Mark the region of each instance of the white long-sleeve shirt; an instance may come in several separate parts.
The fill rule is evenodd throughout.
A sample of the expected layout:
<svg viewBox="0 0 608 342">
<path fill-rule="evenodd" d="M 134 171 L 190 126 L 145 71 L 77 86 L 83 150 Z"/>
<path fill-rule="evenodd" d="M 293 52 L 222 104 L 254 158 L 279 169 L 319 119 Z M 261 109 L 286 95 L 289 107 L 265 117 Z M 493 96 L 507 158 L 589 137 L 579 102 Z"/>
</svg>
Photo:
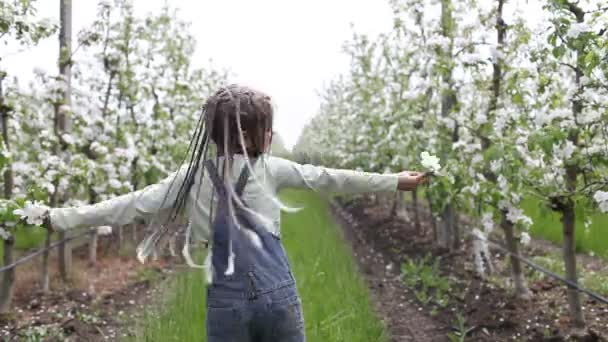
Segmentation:
<svg viewBox="0 0 608 342">
<path fill-rule="evenodd" d="M 383 174 L 334 169 L 310 165 L 303 165 L 281 158 L 265 155 L 253 165 L 253 174 L 249 179 L 243 193 L 243 198 L 249 207 L 273 223 L 266 228 L 276 235 L 280 235 L 280 206 L 269 198 L 285 188 L 302 188 L 328 193 L 359 193 L 396 191 L 398 179 L 397 174 Z M 139 218 L 146 219 L 170 209 L 175 200 L 181 184 L 187 172 L 187 166 L 184 166 L 160 182 L 140 190 L 123 195 L 92 205 L 68 208 L 55 208 L 50 211 L 51 223 L 54 229 L 63 230 L 75 228 L 108 225 L 123 225 L 128 224 Z M 185 212 L 192 225 L 193 236 L 195 240 L 210 240 L 211 233 L 209 225 L 210 203 L 213 190 L 212 182 L 205 171 L 203 183 L 199 188 L 201 176 L 195 178 L 196 180 L 189 193 L 185 207 Z M 237 179 L 244 165 L 245 157 L 235 154 L 232 171 L 232 179 Z M 204 168 L 200 166 L 199 173 Z"/>
</svg>

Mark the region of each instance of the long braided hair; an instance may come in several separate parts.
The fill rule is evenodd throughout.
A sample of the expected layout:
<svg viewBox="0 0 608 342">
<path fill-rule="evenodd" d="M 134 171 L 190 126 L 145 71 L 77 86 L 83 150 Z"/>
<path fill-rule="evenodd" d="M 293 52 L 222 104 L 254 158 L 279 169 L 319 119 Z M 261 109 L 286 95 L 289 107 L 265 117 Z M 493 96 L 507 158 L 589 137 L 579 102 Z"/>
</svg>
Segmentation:
<svg viewBox="0 0 608 342">
<path fill-rule="evenodd" d="M 240 228 L 234 212 L 234 203 L 265 224 L 271 224 L 268 219 L 245 206 L 237 196 L 231 183 L 233 156 L 242 153 L 251 178 L 258 183 L 249 158 L 260 158 L 269 149 L 272 138 L 272 128 L 274 111 L 270 97 L 262 92 L 243 86 L 233 84 L 220 89 L 208 99 L 204 106 L 186 153 L 188 164 L 183 181 L 177 185 L 174 177 L 160 206 L 164 208 L 169 194 L 175 192 L 174 187 L 179 186 L 177 193 L 163 224 L 159 224 L 159 214 L 149 223 L 148 229 L 152 231 L 140 244 L 137 249 L 138 258 L 143 262 L 161 239 L 169 233 L 168 223 L 175 221 L 184 212 L 188 197 L 192 191 L 196 191 L 197 200 L 203 183 L 205 169 L 202 164 L 209 159 L 215 160 L 215 164 L 221 172 L 221 176 L 227 193 L 232 200 L 228 200 L 228 213 Z M 188 250 L 190 231 L 190 225 L 188 225 L 184 249 L 186 260 L 192 267 L 199 267 L 191 261 Z M 298 209 L 285 206 L 272 194 L 266 194 L 268 198 L 284 211 L 294 211 Z M 213 196 L 210 205 L 210 223 L 213 215 Z M 192 189 L 198 176 L 200 179 L 197 189 Z M 233 259 L 231 242 L 230 251 Z"/>
</svg>

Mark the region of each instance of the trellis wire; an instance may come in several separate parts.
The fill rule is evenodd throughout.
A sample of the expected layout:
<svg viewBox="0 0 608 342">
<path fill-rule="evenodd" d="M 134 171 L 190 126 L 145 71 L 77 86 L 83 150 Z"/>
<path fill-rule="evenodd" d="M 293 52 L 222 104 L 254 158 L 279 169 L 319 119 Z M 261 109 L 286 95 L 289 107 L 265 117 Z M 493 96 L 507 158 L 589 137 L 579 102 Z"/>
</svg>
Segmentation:
<svg viewBox="0 0 608 342">
<path fill-rule="evenodd" d="M 569 280 L 564 277 L 557 274 L 543 267 L 520 255 L 514 253 L 510 251 L 500 243 L 491 240 L 487 238 L 483 238 L 476 235 L 470 232 L 469 235 L 476 239 L 487 242 L 494 247 L 502 252 L 507 254 L 512 257 L 516 258 L 530 267 L 542 273 L 560 281 L 566 284 L 571 288 L 575 289 L 580 292 L 584 293 L 596 300 L 605 304 L 608 304 L 608 298 L 606 298 L 597 293 L 582 287 L 576 283 Z"/>
<path fill-rule="evenodd" d="M 570 287 L 586 294 L 592 298 L 604 304 L 608 304 L 608 299 L 599 294 L 585 288 L 543 267 L 520 255 L 511 252 L 501 244 L 495 241 L 493 241 L 487 238 L 483 238 L 476 235 L 471 232 L 467 233 L 475 239 L 489 243 L 497 249 L 521 261 L 530 267 L 540 272 L 564 283 Z M 344 210 L 336 201 L 330 200 L 331 204 L 335 207 L 342 216 L 350 216 L 352 221 L 352 215 Z"/>
<path fill-rule="evenodd" d="M 92 233 L 96 229 L 89 229 L 79 234 L 67 237 L 61 240 L 52 243 L 45 247 L 38 250 L 19 259 L 11 264 L 0 267 L 0 273 L 4 272 L 10 269 L 14 268 L 20 264 L 26 262 L 43 253 L 56 247 L 65 242 L 67 242 L 78 238 Z"/>
</svg>

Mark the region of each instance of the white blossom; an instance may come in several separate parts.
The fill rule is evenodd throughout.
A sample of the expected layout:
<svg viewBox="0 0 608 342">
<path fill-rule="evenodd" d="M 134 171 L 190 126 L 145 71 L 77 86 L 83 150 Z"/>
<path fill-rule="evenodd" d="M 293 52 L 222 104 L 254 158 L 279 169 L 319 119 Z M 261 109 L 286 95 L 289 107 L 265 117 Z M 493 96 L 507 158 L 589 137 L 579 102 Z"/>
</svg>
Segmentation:
<svg viewBox="0 0 608 342">
<path fill-rule="evenodd" d="M 120 189 L 122 187 L 122 183 L 119 180 L 115 179 L 110 179 L 108 182 L 109 186 L 115 189 Z"/>
<path fill-rule="evenodd" d="M 491 254 L 490 254 L 486 236 L 477 228 L 475 228 L 472 233 L 473 237 L 473 245 L 474 261 L 477 271 L 480 275 L 484 275 L 486 272 L 486 265 L 489 272 L 492 272 Z"/>
<path fill-rule="evenodd" d="M 440 159 L 435 156 L 429 154 L 429 153 L 425 151 L 420 154 L 422 166 L 428 170 L 428 171 L 435 172 L 439 171 L 441 169 L 441 165 L 439 163 Z"/>
<path fill-rule="evenodd" d="M 64 142 L 70 145 L 73 145 L 75 142 L 75 138 L 71 135 L 67 133 L 65 133 L 61 136 Z"/>
<path fill-rule="evenodd" d="M 99 142 L 95 141 L 92 143 L 91 144 L 90 149 L 97 154 L 102 156 L 107 154 L 108 152 L 108 148 L 100 144 Z"/>
<path fill-rule="evenodd" d="M 31 225 L 35 225 L 39 226 L 43 224 L 43 220 L 46 213 L 50 208 L 47 206 L 39 202 L 26 201 L 24 208 L 14 210 L 14 214 L 19 216 L 23 219 L 26 219 L 26 222 Z"/>
<path fill-rule="evenodd" d="M 484 228 L 484 232 L 487 234 L 488 234 L 493 231 L 494 227 L 494 222 L 492 213 L 488 212 L 487 212 L 482 215 L 482 224 Z"/>
<path fill-rule="evenodd" d="M 514 224 L 521 223 L 525 225 L 529 225 L 532 224 L 532 220 L 527 216 L 524 214 L 522 209 L 511 206 L 510 206 L 507 212 L 507 219 Z"/>
<path fill-rule="evenodd" d="M 504 54 L 499 47 L 491 47 L 490 50 L 493 63 L 494 62 L 496 62 L 500 59 L 504 59 Z"/>
<path fill-rule="evenodd" d="M 6 240 L 10 238 L 11 236 L 10 232 L 6 230 L 1 227 L 0 228 L 0 238 L 3 238 L 1 239 Z"/>
<path fill-rule="evenodd" d="M 566 37 L 571 38 L 576 38 L 581 34 L 589 31 L 592 29 L 585 23 L 572 23 L 568 30 L 566 34 Z"/>
<path fill-rule="evenodd" d="M 508 182 L 506 178 L 501 174 L 500 176 L 499 174 L 497 181 L 498 181 L 499 189 L 504 192 L 507 192 L 508 190 Z"/>
<path fill-rule="evenodd" d="M 565 160 L 566 159 L 570 159 L 574 152 L 576 148 L 574 144 L 569 140 L 566 140 L 565 144 L 554 144 L 553 147 L 553 151 L 554 155 Z"/>
<path fill-rule="evenodd" d="M 525 246 L 529 245 L 530 241 L 531 243 L 531 238 L 529 234 L 526 232 L 522 232 L 520 240 L 521 244 Z"/>
<path fill-rule="evenodd" d="M 54 193 L 55 191 L 55 186 L 52 182 L 46 181 L 38 185 L 41 186 L 39 187 L 46 189 L 48 193 Z"/>
<path fill-rule="evenodd" d="M 603 191 L 599 190 L 594 194 L 593 199 L 597 202 L 599 207 L 602 212 L 607 213 L 608 213 L 608 191 Z"/>
<path fill-rule="evenodd" d="M 469 190 L 473 195 L 477 195 L 480 189 L 480 186 L 478 182 L 475 182 L 471 187 L 470 185 Z"/>
<path fill-rule="evenodd" d="M 490 162 L 490 168 L 492 172 L 496 173 L 501 168 L 502 162 L 499 160 L 494 160 Z"/>
</svg>

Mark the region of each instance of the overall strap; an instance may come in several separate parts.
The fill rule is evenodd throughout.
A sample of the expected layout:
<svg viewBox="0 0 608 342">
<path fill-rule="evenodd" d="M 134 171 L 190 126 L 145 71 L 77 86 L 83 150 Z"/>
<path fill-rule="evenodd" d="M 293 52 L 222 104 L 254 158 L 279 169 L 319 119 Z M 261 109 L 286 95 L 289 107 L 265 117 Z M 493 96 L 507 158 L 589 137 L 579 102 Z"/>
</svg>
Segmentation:
<svg viewBox="0 0 608 342">
<path fill-rule="evenodd" d="M 214 165 L 212 160 L 208 160 L 204 163 L 209 175 L 209 176 L 214 186 L 220 195 L 226 195 L 224 184 L 220 177 L 216 166 Z M 250 175 L 249 168 L 245 165 L 242 170 L 235 186 L 235 190 L 236 194 L 240 197 L 246 185 Z M 254 160 L 251 166 L 255 165 L 256 160 Z"/>
<path fill-rule="evenodd" d="M 218 193 L 218 195 L 225 197 L 226 193 L 226 191 L 224 183 L 221 179 L 219 175 L 218 171 L 216 167 L 211 159 L 204 161 L 204 165 L 208 172 L 210 178 L 215 188 Z"/>
<path fill-rule="evenodd" d="M 250 175 L 250 171 L 248 166 L 245 163 L 241 172 L 238 180 L 235 186 L 235 191 L 238 196 L 241 197 Z M 257 160 L 258 159 L 254 159 L 251 165 L 252 170 L 254 166 Z M 247 163 L 247 161 L 244 162 Z"/>
</svg>

